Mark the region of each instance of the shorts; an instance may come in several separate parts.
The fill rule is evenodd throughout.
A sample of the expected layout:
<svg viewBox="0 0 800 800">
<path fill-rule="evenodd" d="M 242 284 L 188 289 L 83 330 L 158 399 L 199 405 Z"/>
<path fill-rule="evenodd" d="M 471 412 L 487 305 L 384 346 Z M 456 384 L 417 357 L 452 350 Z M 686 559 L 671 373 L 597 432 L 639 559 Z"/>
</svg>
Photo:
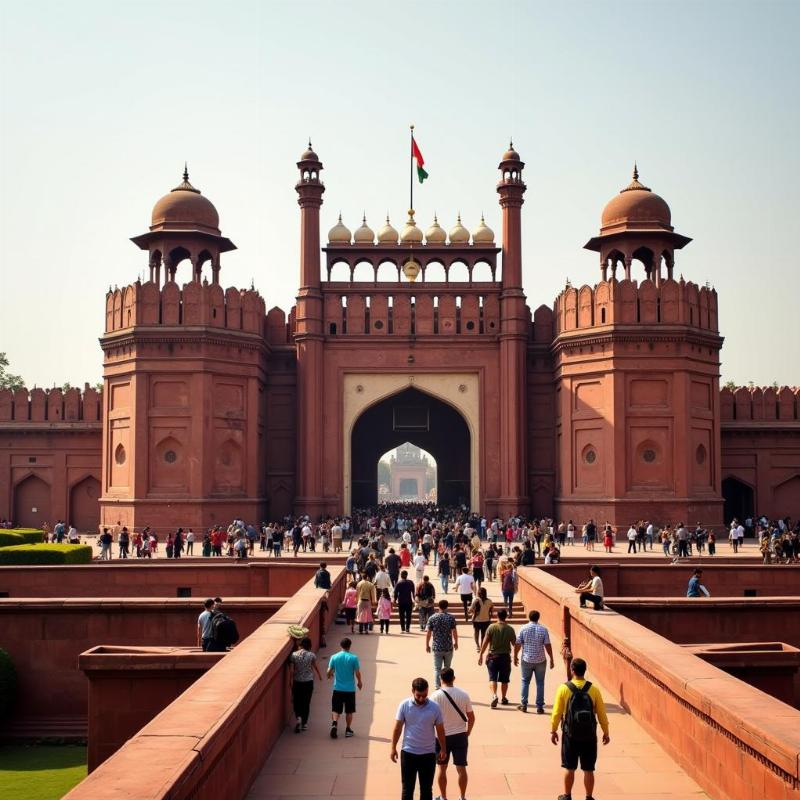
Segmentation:
<svg viewBox="0 0 800 800">
<path fill-rule="evenodd" d="M 351 714 L 356 712 L 356 693 L 337 690 L 333 690 L 332 697 L 332 703 L 331 708 L 333 713 L 342 714 L 342 713 Z"/>
<path fill-rule="evenodd" d="M 473 573 L 472 571 L 473 578 L 475 582 L 484 582 L 484 573 L 483 568 L 473 568 Z"/>
<path fill-rule="evenodd" d="M 561 750 L 562 768 L 569 770 L 576 770 L 580 762 L 580 769 L 586 772 L 590 772 L 594 771 L 597 757 L 597 739 L 595 738 L 589 741 L 574 741 L 566 736 L 562 736 L 561 745 Z"/>
<path fill-rule="evenodd" d="M 488 628 L 492 621 L 486 620 L 488 621 L 473 621 L 473 628 L 478 631 L 482 631 L 484 633 Z"/>
<path fill-rule="evenodd" d="M 460 594 L 460 596 L 462 604 L 467 604 L 471 603 L 473 597 L 472 593 L 468 593 L 470 594 Z"/>
<path fill-rule="evenodd" d="M 356 607 L 345 607 L 344 609 L 345 619 L 347 624 L 353 624 L 355 620 L 356 614 Z"/>
<path fill-rule="evenodd" d="M 511 665 L 511 654 L 503 653 L 498 654 L 490 654 L 486 662 L 490 682 L 497 682 L 505 684 L 510 683 Z"/>
<path fill-rule="evenodd" d="M 445 761 L 440 763 L 448 764 L 452 755 L 454 765 L 464 767 L 468 766 L 467 760 L 468 746 L 469 741 L 466 732 L 446 736 L 447 757 Z M 438 738 L 435 745 L 437 756 L 440 750 Z"/>
</svg>

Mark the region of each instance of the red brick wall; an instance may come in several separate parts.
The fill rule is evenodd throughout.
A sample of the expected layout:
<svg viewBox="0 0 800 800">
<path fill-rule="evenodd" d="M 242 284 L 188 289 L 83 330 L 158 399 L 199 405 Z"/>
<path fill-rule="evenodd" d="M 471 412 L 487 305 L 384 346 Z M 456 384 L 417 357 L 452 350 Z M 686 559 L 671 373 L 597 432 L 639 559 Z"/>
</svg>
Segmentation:
<svg viewBox="0 0 800 800">
<path fill-rule="evenodd" d="M 800 727 L 797 713 L 786 705 L 711 666 L 674 643 L 613 611 L 596 612 L 578 608 L 578 600 L 570 586 L 538 568 L 525 568 L 520 571 L 520 596 L 526 608 L 539 608 L 543 623 L 560 636 L 565 627 L 569 630 L 573 655 L 586 657 L 590 674 L 595 676 L 618 703 L 716 800 L 790 800 L 800 792 L 798 761 L 800 754 Z"/>
</svg>

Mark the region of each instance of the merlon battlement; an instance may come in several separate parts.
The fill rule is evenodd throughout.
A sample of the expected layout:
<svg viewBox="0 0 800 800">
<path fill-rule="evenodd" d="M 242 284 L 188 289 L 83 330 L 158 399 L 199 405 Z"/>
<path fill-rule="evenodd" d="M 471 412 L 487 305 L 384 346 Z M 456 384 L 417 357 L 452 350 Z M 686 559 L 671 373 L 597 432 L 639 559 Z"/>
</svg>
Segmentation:
<svg viewBox="0 0 800 800">
<path fill-rule="evenodd" d="M 614 324 L 664 324 L 683 325 L 718 333 L 718 307 L 716 290 L 710 287 L 699 287 L 692 282 L 665 280 L 658 286 L 648 279 L 640 283 L 630 280 L 612 280 L 602 281 L 593 287 L 586 285 L 579 288 L 569 286 L 559 294 L 554 304 L 556 334 Z"/>
<path fill-rule="evenodd" d="M 138 283 L 108 292 L 106 296 L 106 312 L 105 333 L 107 334 L 137 326 L 206 326 L 266 335 L 266 309 L 264 300 L 255 289 L 239 289 L 231 287 L 226 290 L 216 284 L 193 282 L 185 284 L 180 288 L 175 282 L 167 282 L 161 289 L 154 282 Z"/>
<path fill-rule="evenodd" d="M 14 390 L 8 389 L 0 390 L 0 423 L 7 422 L 100 422 L 102 418 L 102 392 L 86 384 L 82 391 L 74 387 L 63 391 L 59 388 L 46 389 L 34 387 L 31 391 L 24 387 Z"/>
<path fill-rule="evenodd" d="M 774 421 L 800 421 L 800 387 L 777 386 L 761 387 L 740 386 L 735 388 L 724 387 L 720 393 L 720 415 L 722 422 L 743 421 L 765 422 Z"/>
</svg>

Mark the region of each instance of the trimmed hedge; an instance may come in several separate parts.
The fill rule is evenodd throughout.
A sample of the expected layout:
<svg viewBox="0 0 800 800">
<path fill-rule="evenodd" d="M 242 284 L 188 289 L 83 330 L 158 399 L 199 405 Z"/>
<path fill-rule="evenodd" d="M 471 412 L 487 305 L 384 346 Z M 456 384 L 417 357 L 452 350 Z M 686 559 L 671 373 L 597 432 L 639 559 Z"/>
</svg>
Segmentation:
<svg viewBox="0 0 800 800">
<path fill-rule="evenodd" d="M 0 533 L 8 533 L 18 535 L 23 539 L 21 543 L 30 544 L 34 544 L 43 543 L 43 531 L 39 529 L 27 528 L 13 528 L 0 531 Z"/>
<path fill-rule="evenodd" d="M 88 545 L 24 544 L 0 549 L 0 566 L 67 564 L 86 564 L 92 561 L 93 554 L 92 547 Z"/>
<path fill-rule="evenodd" d="M 8 653 L 0 647 L 0 720 L 4 719 L 9 714 L 13 707 L 16 700 L 16 692 L 17 680 L 16 671 L 12 661 Z"/>
<path fill-rule="evenodd" d="M 18 533 L 7 530 L 2 530 L 0 533 L 0 548 L 25 544 L 25 539 Z"/>
</svg>

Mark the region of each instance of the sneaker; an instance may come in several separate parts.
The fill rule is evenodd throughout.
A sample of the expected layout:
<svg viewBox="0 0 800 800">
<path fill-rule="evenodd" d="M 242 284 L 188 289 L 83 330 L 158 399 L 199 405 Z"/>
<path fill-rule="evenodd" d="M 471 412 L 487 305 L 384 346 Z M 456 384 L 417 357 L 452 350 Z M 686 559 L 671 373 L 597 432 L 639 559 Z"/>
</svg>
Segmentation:
<svg viewBox="0 0 800 800">
<path fill-rule="evenodd" d="M 492 709 L 496 709 L 498 705 L 498 698 L 496 697 L 495 696 L 491 702 L 491 707 Z"/>
<path fill-rule="evenodd" d="M 354 732 L 351 728 L 346 728 L 346 730 L 345 734 L 346 738 L 350 738 L 354 736 Z"/>
<path fill-rule="evenodd" d="M 296 723 L 294 730 L 295 734 L 299 734 L 301 730 L 301 725 L 298 721 L 298 723 Z"/>
<path fill-rule="evenodd" d="M 303 731 L 307 731 L 308 729 L 308 725 L 306 724 L 302 724 L 301 726 L 301 730 Z"/>
<path fill-rule="evenodd" d="M 503 697 L 501 701 L 501 704 L 504 705 L 508 705 L 509 703 L 509 701 L 507 697 Z"/>
<path fill-rule="evenodd" d="M 537 707 L 537 709 L 536 713 L 541 715 L 545 713 L 545 711 L 543 707 Z"/>
<path fill-rule="evenodd" d="M 527 705 L 525 704 L 521 704 L 517 706 L 517 709 L 525 713 L 527 713 Z"/>
<path fill-rule="evenodd" d="M 558 796 L 557 800 L 572 800 L 572 798 L 571 794 L 562 794 Z"/>
<path fill-rule="evenodd" d="M 338 730 L 337 725 L 333 724 L 331 727 L 330 732 L 330 737 L 335 740 L 338 736 Z"/>
</svg>

